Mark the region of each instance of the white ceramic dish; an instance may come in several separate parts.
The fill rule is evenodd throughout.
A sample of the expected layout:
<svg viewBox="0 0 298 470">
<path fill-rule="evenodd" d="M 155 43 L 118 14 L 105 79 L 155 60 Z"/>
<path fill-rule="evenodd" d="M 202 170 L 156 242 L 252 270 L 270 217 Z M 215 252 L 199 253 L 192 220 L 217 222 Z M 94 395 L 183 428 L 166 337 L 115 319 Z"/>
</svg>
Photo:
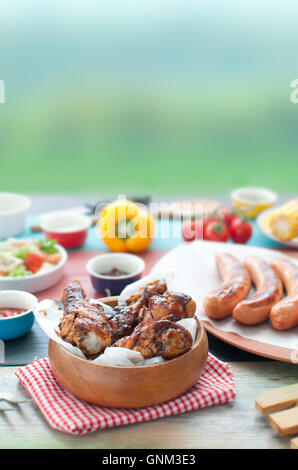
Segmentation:
<svg viewBox="0 0 298 470">
<path fill-rule="evenodd" d="M 28 210 L 31 205 L 31 200 L 29 197 L 17 194 L 11 193 L 0 193 L 0 239 L 19 235 L 24 232 L 26 223 L 26 218 Z"/>
<path fill-rule="evenodd" d="M 62 276 L 64 266 L 67 260 L 67 253 L 64 248 L 57 244 L 57 249 L 62 255 L 61 261 L 50 270 L 43 273 L 38 274 L 33 274 L 29 276 L 21 278 L 16 278 L 0 277 L 0 290 L 9 290 L 11 289 L 16 290 L 20 290 L 32 293 L 36 293 L 49 288 L 58 283 Z"/>
<path fill-rule="evenodd" d="M 297 249 L 298 249 L 298 238 L 295 238 L 289 241 L 282 241 L 276 238 L 271 232 L 268 224 L 271 213 L 277 209 L 275 208 L 273 209 L 269 209 L 261 214 L 259 216 L 257 219 L 257 223 L 259 228 L 264 235 L 282 245 L 290 248 Z"/>
</svg>

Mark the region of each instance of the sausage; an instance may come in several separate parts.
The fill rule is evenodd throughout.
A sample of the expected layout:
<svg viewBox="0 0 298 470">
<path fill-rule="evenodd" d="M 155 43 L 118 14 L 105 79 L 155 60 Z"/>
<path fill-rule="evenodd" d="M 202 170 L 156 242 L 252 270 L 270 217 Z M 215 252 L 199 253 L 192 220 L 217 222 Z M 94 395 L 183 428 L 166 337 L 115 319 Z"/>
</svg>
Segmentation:
<svg viewBox="0 0 298 470">
<path fill-rule="evenodd" d="M 285 259 L 276 259 L 271 264 L 280 277 L 284 285 L 287 294 L 286 297 L 272 307 L 270 314 L 270 319 L 272 327 L 278 330 L 286 330 L 295 327 L 298 323 L 298 267 L 292 261 Z"/>
<path fill-rule="evenodd" d="M 266 262 L 260 258 L 251 256 L 245 259 L 244 264 L 248 271 L 256 288 L 255 294 L 250 298 L 242 301 L 233 309 L 233 317 L 236 321 L 245 325 L 255 325 L 268 320 L 272 306 L 282 298 L 283 292 L 282 282 L 272 267 Z"/>
<path fill-rule="evenodd" d="M 234 308 L 237 304 L 247 296 L 251 286 L 251 280 L 248 272 L 237 258 L 227 253 L 220 253 L 216 255 L 216 265 L 219 272 L 224 281 L 221 287 L 207 294 L 204 300 L 204 307 L 206 315 L 214 319 L 221 319 L 231 315 Z"/>
</svg>

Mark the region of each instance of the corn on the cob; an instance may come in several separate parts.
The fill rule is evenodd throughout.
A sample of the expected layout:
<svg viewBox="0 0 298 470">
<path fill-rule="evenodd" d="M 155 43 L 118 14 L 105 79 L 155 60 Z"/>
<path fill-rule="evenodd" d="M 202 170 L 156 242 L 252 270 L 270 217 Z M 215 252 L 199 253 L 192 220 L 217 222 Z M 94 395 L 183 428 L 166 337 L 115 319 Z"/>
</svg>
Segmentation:
<svg viewBox="0 0 298 470">
<path fill-rule="evenodd" d="M 294 238 L 298 237 L 298 198 L 290 201 L 273 212 L 270 219 L 269 224 L 273 235 L 277 238 L 282 241 L 288 241 Z"/>
</svg>

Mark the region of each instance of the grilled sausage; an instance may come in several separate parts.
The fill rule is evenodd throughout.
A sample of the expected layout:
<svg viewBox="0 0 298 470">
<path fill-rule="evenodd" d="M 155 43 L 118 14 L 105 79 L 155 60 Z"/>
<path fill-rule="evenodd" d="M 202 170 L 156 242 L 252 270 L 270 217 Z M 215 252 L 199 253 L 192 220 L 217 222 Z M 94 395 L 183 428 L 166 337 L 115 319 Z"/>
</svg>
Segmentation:
<svg viewBox="0 0 298 470">
<path fill-rule="evenodd" d="M 244 263 L 256 287 L 256 293 L 250 298 L 242 301 L 233 309 L 233 318 L 240 323 L 247 325 L 255 325 L 261 323 L 269 318 L 271 309 L 281 298 L 283 294 L 283 289 L 281 281 L 271 266 L 263 260 L 257 257 L 247 257 Z"/>
<path fill-rule="evenodd" d="M 250 277 L 246 268 L 239 262 L 237 258 L 227 253 L 220 253 L 216 255 L 216 265 L 219 272 L 224 281 L 221 287 L 209 293 L 204 300 L 204 307 L 206 315 L 214 319 L 221 319 L 231 315 L 234 308 L 241 300 L 245 299 L 249 292 L 251 285 Z"/>
<path fill-rule="evenodd" d="M 298 323 L 298 266 L 289 260 L 283 259 L 276 259 L 270 264 L 276 271 L 280 277 L 284 285 L 287 295 L 287 296 L 272 307 L 270 314 L 270 319 L 272 327 L 278 330 L 286 330 L 295 327 Z"/>
</svg>

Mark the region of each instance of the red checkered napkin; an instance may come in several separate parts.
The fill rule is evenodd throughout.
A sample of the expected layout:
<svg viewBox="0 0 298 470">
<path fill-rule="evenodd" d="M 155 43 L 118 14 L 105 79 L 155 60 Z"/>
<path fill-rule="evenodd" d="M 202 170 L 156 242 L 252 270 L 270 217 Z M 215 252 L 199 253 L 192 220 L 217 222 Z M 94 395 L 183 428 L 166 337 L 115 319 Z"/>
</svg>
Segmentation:
<svg viewBox="0 0 298 470">
<path fill-rule="evenodd" d="M 110 408 L 93 405 L 78 399 L 59 385 L 52 372 L 48 358 L 43 358 L 17 370 L 16 375 L 33 399 L 48 422 L 54 429 L 77 435 L 84 435 L 105 428 L 142 422 L 174 415 L 201 408 L 230 402 L 235 399 L 235 386 L 232 373 L 228 363 L 223 363 L 209 353 L 204 371 L 197 384 L 186 393 L 179 397 L 164 404 L 143 408 L 134 409 Z"/>
</svg>

